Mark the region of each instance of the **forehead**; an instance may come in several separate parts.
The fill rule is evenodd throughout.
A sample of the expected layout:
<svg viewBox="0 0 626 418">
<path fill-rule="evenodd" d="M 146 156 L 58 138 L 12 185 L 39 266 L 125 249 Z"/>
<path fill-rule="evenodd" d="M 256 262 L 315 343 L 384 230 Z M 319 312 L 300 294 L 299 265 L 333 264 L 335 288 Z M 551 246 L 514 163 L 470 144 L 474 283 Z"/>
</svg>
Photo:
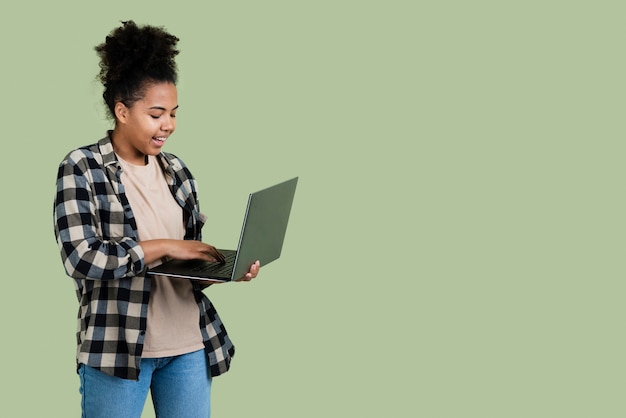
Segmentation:
<svg viewBox="0 0 626 418">
<path fill-rule="evenodd" d="M 141 100 L 142 104 L 147 107 L 158 107 L 166 109 L 172 109 L 178 106 L 177 99 L 177 91 L 176 87 L 173 83 L 165 82 L 160 83 L 152 83 L 146 86 L 143 97 Z"/>
</svg>

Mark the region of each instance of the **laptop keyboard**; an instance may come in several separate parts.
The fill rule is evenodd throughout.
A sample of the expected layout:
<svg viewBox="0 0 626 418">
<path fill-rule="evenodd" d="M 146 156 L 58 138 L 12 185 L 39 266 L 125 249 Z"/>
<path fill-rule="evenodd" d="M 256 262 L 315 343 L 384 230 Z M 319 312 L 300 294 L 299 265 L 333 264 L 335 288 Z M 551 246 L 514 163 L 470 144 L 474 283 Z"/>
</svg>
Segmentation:
<svg viewBox="0 0 626 418">
<path fill-rule="evenodd" d="M 225 263 L 203 263 L 191 269 L 192 271 L 199 272 L 207 272 L 221 274 L 231 274 L 232 270 L 236 256 L 236 251 L 222 251 L 225 258 Z"/>
</svg>

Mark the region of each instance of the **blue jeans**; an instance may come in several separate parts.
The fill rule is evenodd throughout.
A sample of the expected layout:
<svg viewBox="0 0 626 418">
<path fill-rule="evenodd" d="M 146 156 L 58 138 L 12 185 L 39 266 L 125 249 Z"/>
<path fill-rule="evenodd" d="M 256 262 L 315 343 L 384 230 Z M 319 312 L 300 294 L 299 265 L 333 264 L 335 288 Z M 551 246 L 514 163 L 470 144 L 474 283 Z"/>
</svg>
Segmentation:
<svg viewBox="0 0 626 418">
<path fill-rule="evenodd" d="M 210 414 L 210 401 L 211 379 L 207 366 L 204 349 L 195 352 L 174 357 L 141 359 L 141 369 L 138 381 L 123 379 L 107 375 L 82 363 L 79 368 L 79 373 L 81 385 L 80 390 L 82 397 L 82 418 L 140 418 L 149 390 L 151 390 L 152 399 L 156 415 L 161 418 L 194 418 L 208 418 Z"/>
</svg>

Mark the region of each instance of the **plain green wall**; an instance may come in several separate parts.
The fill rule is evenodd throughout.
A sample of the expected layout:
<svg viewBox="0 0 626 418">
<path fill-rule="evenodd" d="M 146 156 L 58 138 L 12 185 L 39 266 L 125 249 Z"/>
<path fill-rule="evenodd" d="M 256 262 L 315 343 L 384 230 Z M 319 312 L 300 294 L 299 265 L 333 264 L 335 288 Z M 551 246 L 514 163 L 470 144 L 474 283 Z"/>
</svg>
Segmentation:
<svg viewBox="0 0 626 418">
<path fill-rule="evenodd" d="M 99 67 L 93 48 L 123 19 L 163 26 L 181 38 L 178 129 L 166 147 L 186 161 L 200 182 L 202 209 L 210 215 L 204 239 L 219 246 L 235 245 L 248 192 L 296 175 L 301 177 L 282 257 L 251 284 L 225 285 L 208 290 L 238 348 L 231 372 L 214 381 L 213 410 L 215 418 L 268 417 L 481 417 L 603 417 L 624 417 L 624 209 L 624 6 L 614 1 L 263 1 L 23 2 L 0 6 L 0 111 L 3 135 L 2 259 L 11 263 L 3 270 L 0 303 L 3 355 L 1 417 L 79 416 L 78 379 L 74 371 L 76 301 L 72 281 L 64 275 L 53 234 L 51 215 L 56 167 L 68 150 L 98 140 L 109 126 L 95 78 Z"/>
</svg>

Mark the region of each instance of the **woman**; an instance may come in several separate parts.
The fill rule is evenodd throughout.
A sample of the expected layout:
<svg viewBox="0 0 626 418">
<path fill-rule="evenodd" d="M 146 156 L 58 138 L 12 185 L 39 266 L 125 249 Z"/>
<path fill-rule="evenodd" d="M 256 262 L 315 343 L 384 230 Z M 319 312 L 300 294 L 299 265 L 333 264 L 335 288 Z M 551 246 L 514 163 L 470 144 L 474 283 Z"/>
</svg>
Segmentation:
<svg viewBox="0 0 626 418">
<path fill-rule="evenodd" d="M 149 388 L 158 417 L 209 417 L 211 379 L 227 371 L 235 350 L 214 307 L 202 291 L 202 284 L 188 280 L 145 276 L 146 269 L 168 258 L 222 261 L 222 255 L 212 246 L 201 241 L 201 231 L 205 218 L 199 210 L 196 183 L 189 170 L 179 158 L 161 150 L 176 128 L 177 98 L 176 37 L 157 27 L 139 26 L 130 21 L 112 31 L 105 42 L 95 48 L 101 60 L 99 77 L 104 87 L 103 98 L 115 122 L 113 130 L 97 143 L 71 151 L 59 166 L 54 212 L 55 232 L 66 273 L 73 278 L 79 302 L 77 364 L 81 387 L 83 417 L 140 417 Z M 257 276 L 260 267 L 257 261 L 241 280 L 248 281 Z"/>
</svg>

